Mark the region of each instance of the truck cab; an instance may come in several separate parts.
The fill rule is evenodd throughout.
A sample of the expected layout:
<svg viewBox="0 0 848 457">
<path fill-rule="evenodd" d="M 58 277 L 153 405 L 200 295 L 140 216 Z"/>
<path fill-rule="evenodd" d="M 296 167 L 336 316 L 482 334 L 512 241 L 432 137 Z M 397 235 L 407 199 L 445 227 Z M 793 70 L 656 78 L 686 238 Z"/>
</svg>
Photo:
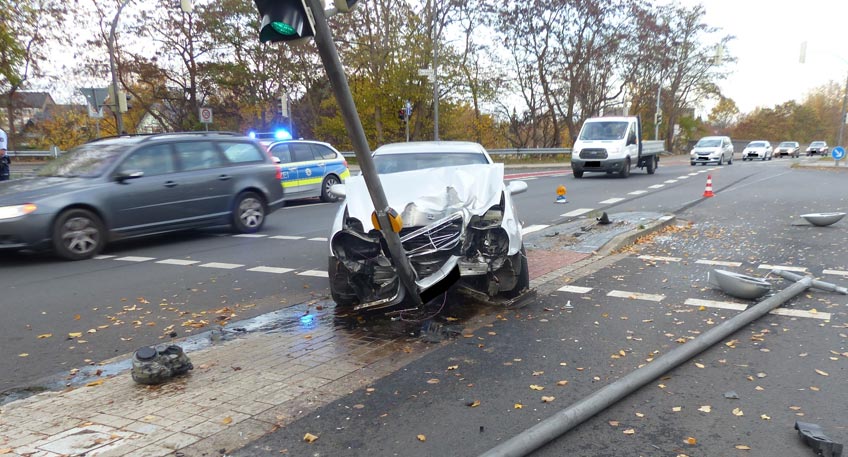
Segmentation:
<svg viewBox="0 0 848 457">
<path fill-rule="evenodd" d="M 658 154 L 654 151 L 657 146 L 662 150 L 661 145 L 653 145 L 650 152 L 645 154 L 641 138 L 641 126 L 638 117 L 600 117 L 587 119 L 584 123 L 576 140 L 572 151 L 571 166 L 575 178 L 581 178 L 586 171 L 597 172 L 616 173 L 623 177 L 629 176 L 632 165 L 641 168 L 646 166 L 648 174 L 652 174 L 658 164 Z"/>
</svg>

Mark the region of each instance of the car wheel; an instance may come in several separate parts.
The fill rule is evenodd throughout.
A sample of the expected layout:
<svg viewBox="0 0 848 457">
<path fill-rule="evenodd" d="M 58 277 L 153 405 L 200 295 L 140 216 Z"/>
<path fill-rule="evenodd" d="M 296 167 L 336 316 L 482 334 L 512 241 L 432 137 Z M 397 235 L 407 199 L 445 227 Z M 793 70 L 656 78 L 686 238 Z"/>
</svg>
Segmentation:
<svg viewBox="0 0 848 457">
<path fill-rule="evenodd" d="M 646 167 L 647 174 L 651 175 L 655 173 L 658 163 L 658 159 L 654 156 L 649 159 L 647 164 Z"/>
<path fill-rule="evenodd" d="M 265 222 L 266 210 L 264 202 L 260 196 L 253 192 L 244 192 L 237 197 L 233 208 L 232 219 L 232 227 L 235 232 L 240 233 L 254 233 L 259 231 Z"/>
<path fill-rule="evenodd" d="M 732 165 L 733 161 L 733 154 L 731 154 L 728 159 L 727 165 Z"/>
<path fill-rule="evenodd" d="M 717 163 L 718 166 L 722 166 L 723 164 L 723 155 L 720 155 L 720 156 Z"/>
<path fill-rule="evenodd" d="M 329 189 L 334 185 L 339 184 L 341 180 L 334 175 L 329 175 L 324 178 L 322 185 L 322 189 L 320 199 L 323 202 L 334 202 L 339 200 L 339 198 L 330 193 Z"/>
<path fill-rule="evenodd" d="M 530 284 L 529 275 L 529 263 L 527 260 L 526 252 L 523 243 L 519 252 L 515 257 L 517 262 L 521 262 L 516 279 L 516 285 L 512 290 L 503 292 L 502 295 L 506 298 L 513 298 L 517 297 L 527 289 L 528 289 Z"/>
<path fill-rule="evenodd" d="M 695 166 L 696 164 L 695 162 L 691 162 L 690 160 L 690 166 Z"/>
<path fill-rule="evenodd" d="M 359 303 L 354 291 L 348 282 L 349 278 L 349 270 L 335 257 L 329 257 L 328 272 L 331 296 L 337 307 L 349 308 Z"/>
<path fill-rule="evenodd" d="M 105 243 L 104 227 L 101 221 L 93 212 L 83 209 L 71 209 L 61 213 L 54 223 L 52 239 L 53 247 L 57 255 L 68 260 L 81 260 L 90 258 L 98 254 Z"/>
<path fill-rule="evenodd" d="M 629 157 L 625 159 L 624 165 L 622 169 L 619 173 L 619 174 L 621 178 L 626 178 L 630 175 L 631 167 L 631 162 Z"/>
<path fill-rule="evenodd" d="M 574 169 L 573 172 L 573 176 L 578 179 L 583 177 L 584 173 L 584 171 L 582 170 Z"/>
</svg>

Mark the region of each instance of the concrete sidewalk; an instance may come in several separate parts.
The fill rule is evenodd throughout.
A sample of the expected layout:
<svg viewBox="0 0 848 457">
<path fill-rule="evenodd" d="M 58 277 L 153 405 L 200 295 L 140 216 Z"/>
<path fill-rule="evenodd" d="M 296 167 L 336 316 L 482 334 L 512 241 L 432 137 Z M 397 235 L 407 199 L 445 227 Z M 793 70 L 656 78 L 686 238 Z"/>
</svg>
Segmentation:
<svg viewBox="0 0 848 457">
<path fill-rule="evenodd" d="M 195 370 L 160 386 L 143 386 L 133 382 L 127 370 L 94 378 L 60 392 L 46 392 L 0 406 L 0 455 L 51 457 L 72 455 L 153 457 L 167 455 L 194 456 L 223 455 L 292 422 L 318 408 L 370 384 L 441 346 L 429 344 L 401 329 L 347 328 L 334 313 L 331 300 L 314 305 L 298 305 L 285 309 L 285 318 L 278 324 L 255 324 L 256 330 L 228 340 L 213 332 L 205 335 L 212 343 L 189 353 Z M 611 213 L 612 225 L 596 226 L 592 218 L 582 219 L 534 233 L 526 239 L 532 287 L 542 290 L 545 284 L 589 265 L 611 251 L 633 243 L 634 239 L 672 224 L 674 217 L 656 213 Z M 463 322 L 463 333 L 471 332 L 496 320 L 497 310 L 490 309 Z M 238 329 L 243 323 L 230 323 L 227 329 Z"/>
</svg>

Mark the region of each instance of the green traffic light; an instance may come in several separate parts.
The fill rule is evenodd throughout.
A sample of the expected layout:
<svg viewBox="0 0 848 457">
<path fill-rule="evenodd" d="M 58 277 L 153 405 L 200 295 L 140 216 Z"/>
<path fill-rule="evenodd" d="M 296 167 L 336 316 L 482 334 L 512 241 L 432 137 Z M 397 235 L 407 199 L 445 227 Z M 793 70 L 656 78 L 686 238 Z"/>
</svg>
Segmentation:
<svg viewBox="0 0 848 457">
<path fill-rule="evenodd" d="M 296 33 L 294 28 L 288 24 L 281 22 L 275 21 L 270 24 L 273 29 L 277 32 L 283 35 L 295 35 Z"/>
</svg>

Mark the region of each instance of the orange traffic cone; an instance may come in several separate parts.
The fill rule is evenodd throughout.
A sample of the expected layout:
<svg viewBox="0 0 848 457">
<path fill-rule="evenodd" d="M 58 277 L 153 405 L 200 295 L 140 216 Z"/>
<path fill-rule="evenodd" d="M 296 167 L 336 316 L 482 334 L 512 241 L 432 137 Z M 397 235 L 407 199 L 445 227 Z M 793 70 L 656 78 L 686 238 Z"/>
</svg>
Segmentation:
<svg viewBox="0 0 848 457">
<path fill-rule="evenodd" d="M 712 188 L 712 184 L 711 175 L 708 175 L 706 185 L 705 191 L 703 195 L 703 197 L 713 197 L 714 195 Z"/>
</svg>

